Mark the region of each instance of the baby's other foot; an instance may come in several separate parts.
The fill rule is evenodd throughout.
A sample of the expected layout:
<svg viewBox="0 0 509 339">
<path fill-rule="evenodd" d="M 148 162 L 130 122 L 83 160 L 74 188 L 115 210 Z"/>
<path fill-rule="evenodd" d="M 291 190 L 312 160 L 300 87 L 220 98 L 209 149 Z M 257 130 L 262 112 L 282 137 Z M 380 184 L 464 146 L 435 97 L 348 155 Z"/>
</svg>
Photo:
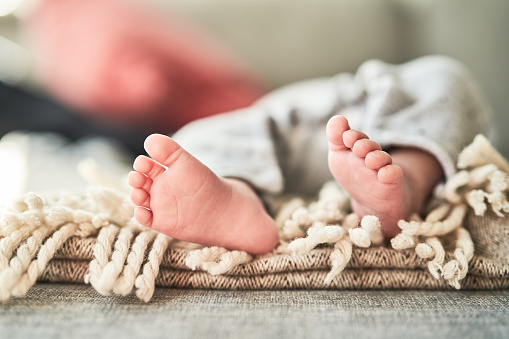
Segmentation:
<svg viewBox="0 0 509 339">
<path fill-rule="evenodd" d="M 336 180 L 351 196 L 352 211 L 362 217 L 366 215 L 374 215 L 380 218 L 383 232 L 387 240 L 393 237 L 400 231 L 397 225 L 398 220 L 407 218 L 411 213 L 416 212 L 408 188 L 409 184 L 404 175 L 402 168 L 398 165 L 393 164 L 391 155 L 381 150 L 381 146 L 360 131 L 350 129 L 347 119 L 343 116 L 336 116 L 331 118 L 327 126 L 327 137 L 329 141 L 329 153 L 328 158 L 330 170 Z"/>
<path fill-rule="evenodd" d="M 129 184 L 132 188 L 131 199 L 137 207 L 135 211 L 135 218 L 143 225 L 180 240 L 197 243 L 207 246 L 219 246 L 235 250 L 241 250 L 256 254 L 266 253 L 274 249 L 278 241 L 278 233 L 273 219 L 267 214 L 261 201 L 249 185 L 238 180 L 220 178 L 207 167 L 187 152 L 171 138 L 157 133 L 148 137 L 145 142 L 145 148 L 151 158 L 140 155 L 135 161 L 133 166 L 135 170 L 129 174 Z"/>
</svg>

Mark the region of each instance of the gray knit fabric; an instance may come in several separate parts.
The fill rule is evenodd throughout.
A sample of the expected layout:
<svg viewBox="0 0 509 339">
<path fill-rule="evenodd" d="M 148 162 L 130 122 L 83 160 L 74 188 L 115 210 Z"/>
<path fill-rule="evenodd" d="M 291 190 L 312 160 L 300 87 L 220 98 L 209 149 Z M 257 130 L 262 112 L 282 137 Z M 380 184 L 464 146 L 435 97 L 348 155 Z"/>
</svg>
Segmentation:
<svg viewBox="0 0 509 339">
<path fill-rule="evenodd" d="M 505 338 L 509 332 L 509 291 L 320 291 L 239 291 L 156 289 L 152 302 L 144 303 L 133 295 L 108 297 L 97 294 L 92 287 L 85 285 L 55 284 L 37 284 L 25 298 L 13 299 L 0 305 L 0 338 L 76 338 L 256 338 L 394 338 Z"/>
<path fill-rule="evenodd" d="M 398 66 L 386 64 L 380 61 L 369 61 L 362 65 L 355 76 L 345 73 L 333 77 L 313 80 L 289 86 L 268 95 L 252 107 L 242 110 L 197 121 L 183 128 L 174 137 L 183 147 L 221 176 L 237 177 L 249 182 L 262 192 L 279 193 L 290 191 L 302 194 L 314 194 L 327 181 L 332 179 L 327 166 L 327 142 L 325 134 L 325 125 L 332 115 L 341 114 L 348 117 L 352 128 L 362 130 L 385 148 L 396 146 L 416 147 L 426 150 L 435 156 L 442 165 L 448 178 L 455 172 L 456 158 L 461 150 L 472 141 L 476 134 L 487 134 L 490 118 L 490 110 L 480 90 L 467 70 L 455 60 L 438 56 L 429 56 Z"/>
</svg>

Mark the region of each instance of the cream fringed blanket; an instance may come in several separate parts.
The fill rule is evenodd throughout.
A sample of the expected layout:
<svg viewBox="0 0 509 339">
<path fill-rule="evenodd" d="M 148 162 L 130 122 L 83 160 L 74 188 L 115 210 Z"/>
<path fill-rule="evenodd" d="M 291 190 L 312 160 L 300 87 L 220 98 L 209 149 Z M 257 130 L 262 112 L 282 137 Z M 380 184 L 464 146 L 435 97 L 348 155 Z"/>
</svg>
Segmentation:
<svg viewBox="0 0 509 339">
<path fill-rule="evenodd" d="M 316 201 L 308 203 L 299 198 L 285 199 L 276 218 L 280 233 L 280 245 L 274 252 L 264 256 L 253 257 L 243 252 L 228 251 L 221 248 L 202 248 L 196 245 L 180 242 L 141 226 L 132 219 L 133 207 L 125 190 L 105 185 L 92 187 L 85 195 L 62 192 L 59 197 L 42 197 L 30 192 L 23 202 L 17 202 L 2 211 L 0 222 L 0 300 L 24 295 L 37 280 L 90 283 L 100 293 L 125 295 L 136 289 L 137 296 L 147 302 L 152 296 L 155 286 L 228 289 L 360 288 L 448 288 L 491 289 L 509 287 L 509 207 L 508 201 L 509 167 L 506 161 L 495 151 L 484 137 L 479 136 L 461 154 L 458 164 L 459 172 L 444 185 L 439 202 L 434 204 L 424 220 L 417 216 L 399 223 L 402 232 L 391 242 L 392 248 L 383 245 L 377 217 L 369 216 L 360 220 L 353 214 L 348 213 L 348 195 L 333 183 L 325 185 Z"/>
</svg>

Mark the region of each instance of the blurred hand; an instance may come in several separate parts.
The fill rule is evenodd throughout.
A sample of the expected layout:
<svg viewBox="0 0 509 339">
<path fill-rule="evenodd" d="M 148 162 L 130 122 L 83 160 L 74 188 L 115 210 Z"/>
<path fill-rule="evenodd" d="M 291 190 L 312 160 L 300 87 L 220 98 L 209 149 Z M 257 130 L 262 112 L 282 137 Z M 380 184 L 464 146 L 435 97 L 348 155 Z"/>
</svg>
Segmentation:
<svg viewBox="0 0 509 339">
<path fill-rule="evenodd" d="M 174 15 L 165 12 L 163 16 L 126 0 L 43 0 L 26 22 L 26 29 L 32 48 L 37 76 L 50 92 L 64 102 L 93 116 L 116 121 L 123 124 L 152 126 L 162 132 L 174 131 L 189 121 L 205 116 L 235 109 L 249 105 L 263 93 L 260 83 L 249 69 L 222 45 L 206 34 Z"/>
</svg>

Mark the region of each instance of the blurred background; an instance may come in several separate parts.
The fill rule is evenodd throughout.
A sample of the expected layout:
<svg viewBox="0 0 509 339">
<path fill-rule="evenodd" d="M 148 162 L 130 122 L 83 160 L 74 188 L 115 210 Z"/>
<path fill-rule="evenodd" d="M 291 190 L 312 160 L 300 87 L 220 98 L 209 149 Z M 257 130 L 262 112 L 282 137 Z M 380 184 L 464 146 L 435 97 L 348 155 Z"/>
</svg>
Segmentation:
<svg viewBox="0 0 509 339">
<path fill-rule="evenodd" d="M 17 120 L 35 121 L 30 130 L 47 125 L 46 110 L 57 117 L 74 114 L 80 118 L 70 124 L 91 126 L 92 135 L 105 135 L 119 141 L 128 156 L 139 151 L 136 147 L 146 134 L 154 131 L 168 133 L 190 120 L 247 105 L 269 90 L 299 80 L 345 72 L 354 72 L 363 61 L 375 58 L 392 63 L 401 63 L 424 55 L 439 54 L 454 57 L 468 66 L 481 85 L 494 111 L 494 126 L 489 138 L 503 155 L 509 157 L 509 69 L 509 0 L 170 0 L 145 0 L 142 7 L 136 7 L 142 1 L 94 0 L 0 0 L 0 80 L 9 90 L 0 93 L 0 127 L 7 118 L 2 103 L 16 93 L 20 101 L 34 103 L 16 111 Z M 44 188 L 39 184 L 25 184 L 23 188 Z M 63 137 L 79 140 L 84 136 L 78 134 Z M 37 112 L 38 117 L 25 114 L 29 109 Z M 37 109 L 39 103 L 47 109 Z M 92 146 L 91 154 L 98 153 Z"/>
</svg>

